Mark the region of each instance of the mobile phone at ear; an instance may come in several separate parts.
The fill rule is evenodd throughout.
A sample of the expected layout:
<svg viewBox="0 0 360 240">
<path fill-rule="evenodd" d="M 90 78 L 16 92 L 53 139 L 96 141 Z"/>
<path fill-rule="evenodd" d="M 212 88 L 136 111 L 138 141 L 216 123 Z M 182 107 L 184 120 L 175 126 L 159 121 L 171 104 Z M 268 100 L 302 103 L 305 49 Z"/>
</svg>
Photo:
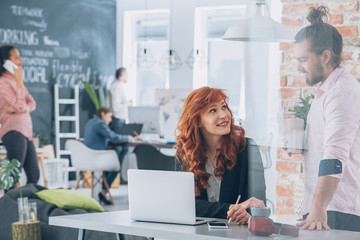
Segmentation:
<svg viewBox="0 0 360 240">
<path fill-rule="evenodd" d="M 18 69 L 18 66 L 10 60 L 8 58 L 8 61 L 7 59 L 3 65 L 3 67 L 9 71 L 10 73 L 14 74 L 14 69 Z"/>
<path fill-rule="evenodd" d="M 208 228 L 211 229 L 227 229 L 228 227 L 228 225 L 224 222 L 208 222 L 210 223 L 206 223 L 208 224 Z"/>
</svg>

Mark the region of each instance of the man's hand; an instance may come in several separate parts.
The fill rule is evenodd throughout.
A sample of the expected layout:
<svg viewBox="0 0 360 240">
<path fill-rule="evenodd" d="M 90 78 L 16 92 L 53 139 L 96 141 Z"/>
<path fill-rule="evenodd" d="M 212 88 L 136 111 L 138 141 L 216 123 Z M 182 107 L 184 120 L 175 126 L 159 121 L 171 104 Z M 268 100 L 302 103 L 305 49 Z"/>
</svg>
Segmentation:
<svg viewBox="0 0 360 240">
<path fill-rule="evenodd" d="M 302 227 L 302 229 L 314 230 L 315 228 L 318 230 L 322 230 L 322 227 L 327 230 L 331 230 L 327 224 L 327 213 L 326 211 L 327 207 L 331 201 L 339 183 L 340 179 L 335 177 L 327 176 L 320 176 L 318 179 L 317 186 L 315 194 L 310 212 L 307 218 L 302 222 L 296 225 Z"/>
<path fill-rule="evenodd" d="M 17 113 L 17 111 L 13 106 L 9 105 L 5 107 L 5 112 L 10 114 L 15 113 Z"/>
<path fill-rule="evenodd" d="M 317 229 L 318 231 L 322 230 L 322 227 L 327 230 L 330 230 L 330 228 L 327 224 L 327 214 L 326 209 L 316 210 L 318 209 L 311 209 L 310 213 L 309 214 L 306 219 L 300 223 L 297 224 L 297 226 L 301 226 L 304 231 L 304 229 L 313 230 Z"/>
<path fill-rule="evenodd" d="M 133 136 L 132 141 L 142 141 L 142 137 L 139 135 L 138 135 L 134 137 Z"/>
</svg>

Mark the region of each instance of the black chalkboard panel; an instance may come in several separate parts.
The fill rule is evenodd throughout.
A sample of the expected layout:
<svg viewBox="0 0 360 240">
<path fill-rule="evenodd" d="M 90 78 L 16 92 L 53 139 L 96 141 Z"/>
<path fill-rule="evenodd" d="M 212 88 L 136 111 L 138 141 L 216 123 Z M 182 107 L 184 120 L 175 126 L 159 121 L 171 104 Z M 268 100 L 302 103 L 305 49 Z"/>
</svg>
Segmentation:
<svg viewBox="0 0 360 240">
<path fill-rule="evenodd" d="M 37 109 L 31 114 L 35 133 L 44 133 L 54 128 L 54 98 L 53 87 L 56 82 L 60 85 L 62 97 L 71 97 L 73 85 L 81 83 L 77 80 L 81 78 L 95 86 L 108 87 L 114 79 L 115 68 L 116 38 L 116 0 L 1 0 L 0 7 L 0 45 L 12 45 L 18 48 L 23 59 L 23 67 L 25 75 L 24 82 L 37 104 Z M 80 84 L 80 124 L 81 136 L 83 136 L 83 129 L 86 122 L 95 112 L 95 108 L 82 85 Z M 65 113 L 73 110 L 65 108 L 60 110 Z"/>
</svg>

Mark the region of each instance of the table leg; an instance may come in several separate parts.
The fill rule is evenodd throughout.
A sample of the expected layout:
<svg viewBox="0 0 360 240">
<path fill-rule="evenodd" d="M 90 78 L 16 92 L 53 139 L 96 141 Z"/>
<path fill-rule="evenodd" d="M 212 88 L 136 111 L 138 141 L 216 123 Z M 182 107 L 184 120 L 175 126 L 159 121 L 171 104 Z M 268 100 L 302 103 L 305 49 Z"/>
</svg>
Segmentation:
<svg viewBox="0 0 360 240">
<path fill-rule="evenodd" d="M 124 235 L 119 233 L 116 234 L 116 239 L 119 240 L 125 240 Z"/>
<path fill-rule="evenodd" d="M 78 240 L 85 240 L 85 230 L 83 229 L 79 229 L 78 236 Z"/>
</svg>

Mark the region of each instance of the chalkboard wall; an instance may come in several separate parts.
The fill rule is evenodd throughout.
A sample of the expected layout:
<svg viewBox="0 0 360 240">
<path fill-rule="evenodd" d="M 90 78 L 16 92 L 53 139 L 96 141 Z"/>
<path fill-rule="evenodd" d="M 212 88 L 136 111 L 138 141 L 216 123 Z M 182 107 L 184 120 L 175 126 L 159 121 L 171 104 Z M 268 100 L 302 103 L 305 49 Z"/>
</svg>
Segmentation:
<svg viewBox="0 0 360 240">
<path fill-rule="evenodd" d="M 108 88 L 114 78 L 115 69 L 116 21 L 116 4 L 114 0 L 1 0 L 0 7 L 0 45 L 12 45 L 18 48 L 23 59 L 24 81 L 27 88 L 37 103 L 37 109 L 31 113 L 35 133 L 45 133 L 54 128 L 54 92 L 53 87 L 55 83 L 59 84 L 62 97 L 71 97 L 74 85 L 79 83 L 78 79 L 81 78 L 95 86 L 101 85 Z M 80 85 L 80 128 L 82 137 L 85 123 L 94 113 L 95 109 L 84 88 Z M 66 108 L 60 109 L 64 115 L 74 110 Z M 72 126 L 65 126 L 66 129 Z"/>
</svg>

